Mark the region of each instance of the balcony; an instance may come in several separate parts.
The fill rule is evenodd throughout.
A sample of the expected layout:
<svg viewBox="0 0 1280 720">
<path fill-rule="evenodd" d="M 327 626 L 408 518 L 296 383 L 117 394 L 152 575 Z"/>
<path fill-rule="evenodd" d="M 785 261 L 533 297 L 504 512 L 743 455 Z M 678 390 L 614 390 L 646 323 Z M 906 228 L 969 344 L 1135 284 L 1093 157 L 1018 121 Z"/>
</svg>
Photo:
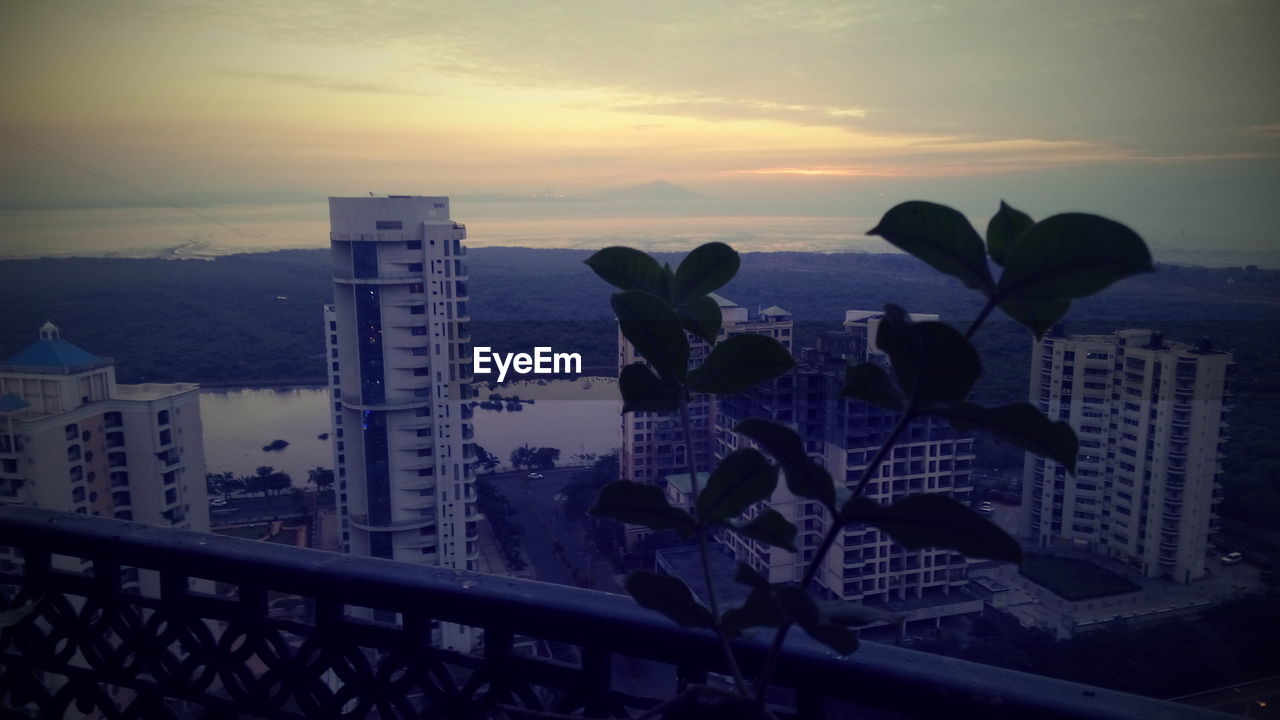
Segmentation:
<svg viewBox="0 0 1280 720">
<path fill-rule="evenodd" d="M 82 516 L 19 508 L 0 508 L 0 543 L 23 550 L 25 566 L 0 577 L 0 582 L 19 593 L 7 607 L 33 602 L 33 612 L 0 633 L 0 701 L 22 716 L 254 717 L 292 720 L 313 717 L 550 717 L 549 712 L 599 717 L 643 714 L 658 701 L 623 688 L 630 674 L 613 669 L 636 661 L 660 663 L 646 668 L 672 686 L 677 679 L 704 683 L 708 672 L 722 672 L 716 641 L 707 631 L 681 628 L 624 597 L 524 580 L 403 564 Z M 793 634 L 780 661 L 776 678 L 790 707 L 778 708 L 787 717 L 843 716 L 854 705 L 919 717 L 1050 718 L 1228 718 L 1192 707 L 871 643 L 844 659 Z M 429 646 L 433 620 L 467 625 L 483 631 L 483 648 L 473 655 Z M 127 592 L 121 580 L 138 569 L 158 572 L 160 598 Z M 315 609 L 286 616 L 272 609 L 270 597 L 303 597 Z M 89 559 L 92 576 L 53 569 L 55 554 Z M 192 577 L 236 586 L 236 591 L 213 596 L 187 588 Z M 556 643 L 566 651 L 555 661 L 519 651 L 530 644 Z M 759 665 L 767 645 L 762 641 L 741 644 L 748 669 Z M 385 611 L 394 621 L 371 621 L 347 614 L 347 606 Z"/>
</svg>

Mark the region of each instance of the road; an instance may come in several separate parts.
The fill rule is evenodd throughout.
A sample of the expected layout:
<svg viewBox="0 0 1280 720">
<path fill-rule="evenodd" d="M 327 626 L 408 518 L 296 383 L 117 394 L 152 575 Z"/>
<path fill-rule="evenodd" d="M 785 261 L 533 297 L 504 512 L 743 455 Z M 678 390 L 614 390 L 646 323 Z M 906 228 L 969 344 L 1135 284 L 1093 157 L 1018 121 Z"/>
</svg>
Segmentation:
<svg viewBox="0 0 1280 720">
<path fill-rule="evenodd" d="M 275 519 L 298 516 L 295 498 L 289 494 L 283 494 L 278 496 L 264 497 L 260 495 L 248 496 L 233 496 L 225 506 L 210 506 L 210 524 L 215 527 L 270 521 Z M 332 508 L 334 499 L 333 492 L 325 493 L 309 493 L 304 496 L 308 509 L 307 513 L 314 512 L 314 504 L 318 502 L 323 507 Z"/>
<path fill-rule="evenodd" d="M 614 578 L 608 562 L 596 554 L 588 545 L 581 525 L 569 522 L 561 511 L 561 504 L 557 497 L 562 487 L 571 482 L 578 468 L 545 470 L 541 479 L 531 479 L 526 472 L 501 473 L 487 476 L 496 491 L 508 498 L 515 510 L 515 521 L 524 528 L 523 546 L 533 568 L 535 578 L 547 582 L 585 587 L 616 593 L 624 592 Z"/>
</svg>

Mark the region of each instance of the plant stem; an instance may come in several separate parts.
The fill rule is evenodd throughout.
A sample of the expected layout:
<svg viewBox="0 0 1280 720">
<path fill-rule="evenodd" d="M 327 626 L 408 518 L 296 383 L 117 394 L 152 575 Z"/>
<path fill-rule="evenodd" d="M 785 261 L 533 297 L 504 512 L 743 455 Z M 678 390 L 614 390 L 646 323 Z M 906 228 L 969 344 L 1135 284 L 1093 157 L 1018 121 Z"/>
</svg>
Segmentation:
<svg viewBox="0 0 1280 720">
<path fill-rule="evenodd" d="M 708 602 L 714 624 L 714 630 L 739 693 L 742 697 L 750 697 L 748 684 L 743 675 L 721 624 L 721 617 L 718 601 L 712 580 L 707 543 L 707 531 L 701 527 L 697 509 L 699 491 L 696 460 L 686 394 L 682 390 L 680 396 L 680 413 L 686 445 L 686 451 L 690 480 L 692 512 L 697 529 L 696 536 Z"/>
<path fill-rule="evenodd" d="M 888 437 L 879 448 L 869 464 L 865 468 L 858 484 L 853 492 L 853 497 L 861 496 L 868 482 L 875 474 L 889 451 L 896 443 L 901 434 L 915 417 L 914 412 L 908 411 L 902 415 Z M 787 619 L 779 628 L 775 634 L 757 690 L 756 697 L 757 702 L 763 703 L 784 642 L 793 622 Z M 816 576 L 819 565 L 843 528 L 844 523 L 837 513 L 837 509 L 819 548 L 804 574 L 800 583 L 800 589 L 804 591 Z"/>
<path fill-rule="evenodd" d="M 998 297 L 993 295 L 987 302 L 979 313 L 972 322 L 966 331 L 964 336 L 966 340 L 970 339 L 976 332 L 991 312 L 997 305 L 999 301 Z"/>
</svg>

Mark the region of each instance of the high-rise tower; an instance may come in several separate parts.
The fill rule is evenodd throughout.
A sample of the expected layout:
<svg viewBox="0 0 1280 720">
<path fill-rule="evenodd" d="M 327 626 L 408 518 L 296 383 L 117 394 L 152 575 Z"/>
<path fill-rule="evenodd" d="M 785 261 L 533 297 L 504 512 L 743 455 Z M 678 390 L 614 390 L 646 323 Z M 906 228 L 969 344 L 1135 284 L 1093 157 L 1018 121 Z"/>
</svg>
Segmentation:
<svg viewBox="0 0 1280 720">
<path fill-rule="evenodd" d="M 1150 577 L 1165 576 L 1184 583 L 1204 575 L 1208 539 L 1215 525 L 1215 507 L 1221 498 L 1221 449 L 1226 440 L 1231 354 L 1215 350 L 1206 339 L 1194 346 L 1165 341 L 1160 334 L 1146 330 L 1122 330 L 1110 335 L 1046 335 L 1033 353 L 1030 399 L 1052 418 L 1068 420 L 1078 434 L 1081 448 L 1074 477 L 1055 462 L 1028 455 L 1024 471 L 1023 497 L 1030 542 L 1094 552 L 1121 560 Z"/>
<path fill-rule="evenodd" d="M 333 420 L 333 441 L 342 547 L 345 552 L 455 569 L 478 569 L 478 536 L 473 469 L 474 447 L 468 391 L 472 373 L 463 225 L 450 221 L 447 197 L 392 196 L 329 198 L 334 299 L 325 314 Z M 465 631 L 456 627 L 445 629 L 441 643 L 452 648 L 469 645 Z"/>
</svg>

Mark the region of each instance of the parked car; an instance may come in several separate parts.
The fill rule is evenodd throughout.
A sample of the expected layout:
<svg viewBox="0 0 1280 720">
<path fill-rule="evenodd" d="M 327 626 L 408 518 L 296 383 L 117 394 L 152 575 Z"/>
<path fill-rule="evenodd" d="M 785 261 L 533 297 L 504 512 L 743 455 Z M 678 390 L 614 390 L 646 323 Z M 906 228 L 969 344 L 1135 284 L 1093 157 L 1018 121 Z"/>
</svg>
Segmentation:
<svg viewBox="0 0 1280 720">
<path fill-rule="evenodd" d="M 981 514 L 988 515 L 994 513 L 994 505 L 990 502 L 985 501 L 980 503 L 977 507 L 977 511 Z"/>
<path fill-rule="evenodd" d="M 543 474 L 536 472 L 531 472 L 527 475 L 529 479 L 541 479 L 544 477 Z"/>
<path fill-rule="evenodd" d="M 1244 558 L 1241 552 L 1231 552 L 1221 557 L 1220 562 L 1224 565 L 1234 565 L 1243 562 Z"/>
<path fill-rule="evenodd" d="M 210 501 L 210 505 L 214 507 L 219 507 L 226 506 L 228 503 L 225 498 L 216 498 Z"/>
</svg>

